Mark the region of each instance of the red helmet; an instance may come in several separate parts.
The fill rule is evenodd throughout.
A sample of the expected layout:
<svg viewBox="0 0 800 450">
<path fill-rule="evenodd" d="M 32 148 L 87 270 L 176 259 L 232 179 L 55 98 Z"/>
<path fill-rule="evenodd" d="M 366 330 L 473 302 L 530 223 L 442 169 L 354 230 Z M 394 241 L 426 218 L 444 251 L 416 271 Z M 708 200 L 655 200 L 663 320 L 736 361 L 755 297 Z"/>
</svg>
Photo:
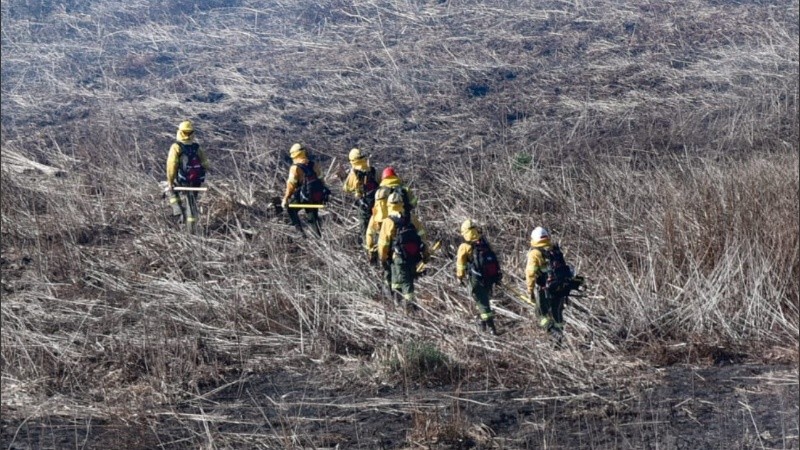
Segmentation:
<svg viewBox="0 0 800 450">
<path fill-rule="evenodd" d="M 396 177 L 396 175 L 394 169 L 390 166 L 391 167 L 387 167 L 383 170 L 381 178 L 385 179 L 389 177 Z"/>
</svg>

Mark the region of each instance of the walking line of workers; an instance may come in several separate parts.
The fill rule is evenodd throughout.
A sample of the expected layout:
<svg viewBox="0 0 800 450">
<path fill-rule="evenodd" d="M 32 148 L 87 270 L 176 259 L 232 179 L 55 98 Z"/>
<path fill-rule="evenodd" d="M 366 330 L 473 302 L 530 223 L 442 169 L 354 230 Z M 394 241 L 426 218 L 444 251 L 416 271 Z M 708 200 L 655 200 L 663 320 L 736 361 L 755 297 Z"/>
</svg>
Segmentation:
<svg viewBox="0 0 800 450">
<path fill-rule="evenodd" d="M 394 299 L 408 311 L 416 310 L 414 281 L 425 272 L 424 268 L 438 245 L 429 246 L 426 239 L 426 230 L 413 212 L 419 201 L 397 174 L 393 167 L 386 167 L 379 178 L 367 155 L 355 147 L 348 154 L 350 168 L 342 190 L 354 198 L 358 214 L 360 235 L 370 263 L 381 266 L 383 294 Z M 522 299 L 536 307 L 539 318 L 539 326 L 559 340 L 564 326 L 563 310 L 571 290 L 578 290 L 584 281 L 566 263 L 558 244 L 551 241 L 548 230 L 537 226 L 532 232 L 525 273 L 527 293 Z M 503 276 L 497 256 L 475 222 L 467 218 L 461 225 L 460 233 L 463 240 L 457 251 L 455 275 L 461 285 L 467 285 L 480 313 L 478 321 L 480 329 L 495 335 L 497 331 L 490 302 L 494 286 L 499 285 Z M 190 233 L 194 232 L 198 216 L 197 197 L 210 165 L 204 152 L 194 140 L 194 128 L 190 120 L 179 124 L 175 141 L 169 149 L 166 169 L 169 200 L 174 216 L 181 217 Z M 321 235 L 319 211 L 329 199 L 330 191 L 324 182 L 320 169 L 301 144 L 294 143 L 288 153 L 292 160 L 281 205 L 287 212 L 291 222 L 301 233 L 305 234 L 298 210 L 303 209 L 306 221 L 316 235 Z"/>
</svg>

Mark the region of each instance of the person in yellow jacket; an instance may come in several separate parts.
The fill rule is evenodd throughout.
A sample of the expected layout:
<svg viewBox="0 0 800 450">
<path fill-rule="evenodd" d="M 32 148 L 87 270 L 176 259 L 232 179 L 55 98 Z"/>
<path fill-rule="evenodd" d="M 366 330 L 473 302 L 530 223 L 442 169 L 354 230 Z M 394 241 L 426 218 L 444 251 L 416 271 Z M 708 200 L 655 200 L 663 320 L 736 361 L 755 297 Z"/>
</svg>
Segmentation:
<svg viewBox="0 0 800 450">
<path fill-rule="evenodd" d="M 289 204 L 306 204 L 321 205 L 327 202 L 330 192 L 323 181 L 320 167 L 309 159 L 306 149 L 300 143 L 295 143 L 290 148 L 289 155 L 292 160 L 281 205 L 287 212 L 293 225 L 304 234 L 299 217 L 299 208 L 292 208 Z M 315 207 L 303 208 L 306 220 L 317 235 L 321 236 L 319 209 Z"/>
<path fill-rule="evenodd" d="M 570 290 L 566 290 L 566 295 L 558 292 L 552 293 L 547 288 L 548 280 L 553 278 L 551 274 L 552 270 L 548 260 L 558 259 L 565 270 L 572 271 L 566 265 L 558 245 L 551 242 L 550 233 L 544 227 L 537 227 L 531 233 L 530 250 L 527 256 L 527 262 L 525 271 L 527 290 L 530 299 L 538 306 L 539 326 L 559 339 L 564 328 L 563 311 L 565 302 Z"/>
<path fill-rule="evenodd" d="M 388 210 L 387 201 L 389 196 L 393 191 L 401 194 L 404 205 L 404 210 L 410 214 L 416 206 L 418 202 L 412 191 L 404 185 L 402 181 L 397 175 L 393 167 L 389 166 L 383 170 L 379 187 L 375 194 L 375 201 L 367 228 L 365 239 L 365 247 L 370 261 L 375 261 L 377 256 L 377 248 L 375 247 L 380 229 L 384 219 L 388 216 Z"/>
<path fill-rule="evenodd" d="M 205 180 L 205 173 L 209 170 L 210 166 L 204 150 L 194 140 L 194 129 L 191 121 L 186 120 L 179 124 L 175 140 L 169 150 L 166 165 L 166 173 L 169 197 L 174 216 L 182 216 L 189 232 L 194 232 L 198 218 L 197 191 L 179 191 L 175 191 L 174 187 L 199 187 Z"/>
<path fill-rule="evenodd" d="M 388 216 L 382 221 L 378 241 L 378 256 L 383 268 L 391 270 L 391 283 L 390 287 L 393 293 L 400 293 L 406 310 L 412 310 L 416 307 L 414 289 L 414 281 L 417 276 L 416 267 L 419 262 L 429 262 L 430 254 L 425 240 L 426 234 L 424 227 L 411 213 L 405 211 L 402 195 L 394 191 L 387 199 L 388 209 Z"/>
<path fill-rule="evenodd" d="M 353 148 L 349 153 L 348 157 L 351 167 L 347 177 L 344 182 L 343 188 L 344 192 L 350 194 L 355 198 L 359 216 L 359 244 L 364 240 L 369 222 L 372 215 L 372 209 L 375 203 L 375 193 L 379 186 L 379 181 L 376 177 L 376 171 L 374 167 L 370 166 L 367 156 L 358 148 Z"/>
<path fill-rule="evenodd" d="M 477 305 L 480 313 L 479 326 L 483 332 L 488 330 L 492 335 L 498 335 L 494 322 L 494 314 L 491 308 L 490 299 L 494 285 L 499 283 L 502 279 L 499 262 L 491 248 L 478 227 L 472 220 L 468 219 L 461 224 L 460 231 L 463 241 L 459 246 L 456 258 L 456 277 L 462 285 L 465 279 L 468 279 L 471 294 Z"/>
</svg>

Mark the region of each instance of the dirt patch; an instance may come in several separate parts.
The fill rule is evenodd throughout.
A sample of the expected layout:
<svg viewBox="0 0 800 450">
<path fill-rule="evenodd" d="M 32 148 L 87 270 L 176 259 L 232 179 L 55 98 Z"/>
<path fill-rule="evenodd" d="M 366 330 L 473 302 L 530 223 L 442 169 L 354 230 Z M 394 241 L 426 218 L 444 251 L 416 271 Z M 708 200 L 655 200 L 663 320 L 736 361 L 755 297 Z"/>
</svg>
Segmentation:
<svg viewBox="0 0 800 450">
<path fill-rule="evenodd" d="M 585 392 L 567 396 L 551 396 L 540 390 L 465 385 L 407 391 L 400 385 L 359 386 L 329 373 L 322 369 L 300 373 L 284 370 L 242 378 L 221 387 L 208 387 L 205 395 L 171 411 L 152 412 L 123 420 L 56 416 L 37 420 L 3 419 L 2 446 L 13 449 L 74 447 L 97 448 L 193 448 L 209 439 L 227 448 L 245 448 L 257 444 L 280 447 L 403 448 L 420 444 L 437 448 L 678 448 L 798 448 L 798 387 L 796 366 L 730 365 L 713 367 L 674 366 L 655 370 L 660 382 L 647 390 L 631 393 L 627 386 L 618 386 L 618 392 Z"/>
</svg>

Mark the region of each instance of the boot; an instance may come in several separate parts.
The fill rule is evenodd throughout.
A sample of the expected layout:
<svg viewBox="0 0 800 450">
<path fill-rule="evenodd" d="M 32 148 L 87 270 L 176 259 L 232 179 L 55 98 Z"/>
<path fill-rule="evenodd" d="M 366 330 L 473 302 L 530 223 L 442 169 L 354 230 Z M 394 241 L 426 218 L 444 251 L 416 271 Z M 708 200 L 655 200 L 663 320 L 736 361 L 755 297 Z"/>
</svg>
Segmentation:
<svg viewBox="0 0 800 450">
<path fill-rule="evenodd" d="M 494 323 L 493 317 L 491 317 L 485 321 L 485 324 L 488 328 L 491 335 L 497 336 L 497 330 Z"/>
<path fill-rule="evenodd" d="M 394 295 L 392 290 L 390 286 L 383 284 L 381 287 L 381 294 L 384 299 L 388 300 L 392 300 L 394 299 Z"/>
<path fill-rule="evenodd" d="M 561 344 L 563 339 L 563 334 L 560 328 L 559 327 L 553 326 L 549 331 L 551 338 L 554 340 L 556 347 L 560 347 Z"/>
<path fill-rule="evenodd" d="M 176 195 L 174 195 L 170 197 L 169 202 L 171 206 L 172 210 L 172 215 L 175 216 L 181 216 L 183 213 L 182 204 L 181 206 L 180 198 Z"/>
</svg>

